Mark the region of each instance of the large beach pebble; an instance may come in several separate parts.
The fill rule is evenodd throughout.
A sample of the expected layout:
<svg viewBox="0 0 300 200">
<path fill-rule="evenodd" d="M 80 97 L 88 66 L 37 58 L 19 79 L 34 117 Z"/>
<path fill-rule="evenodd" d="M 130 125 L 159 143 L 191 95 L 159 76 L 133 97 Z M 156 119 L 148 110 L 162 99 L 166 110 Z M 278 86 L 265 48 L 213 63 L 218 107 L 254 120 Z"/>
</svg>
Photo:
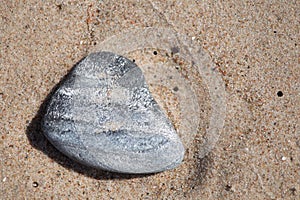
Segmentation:
<svg viewBox="0 0 300 200">
<path fill-rule="evenodd" d="M 114 172 L 127 173 L 154 173 L 174 168 L 181 163 L 184 155 L 184 148 L 173 126 L 151 95 L 141 70 L 136 64 L 124 57 L 108 52 L 97 52 L 89 55 L 78 64 L 74 68 L 49 100 L 42 123 L 43 132 L 50 141 L 56 148 L 69 157 L 85 165 Z"/>
</svg>

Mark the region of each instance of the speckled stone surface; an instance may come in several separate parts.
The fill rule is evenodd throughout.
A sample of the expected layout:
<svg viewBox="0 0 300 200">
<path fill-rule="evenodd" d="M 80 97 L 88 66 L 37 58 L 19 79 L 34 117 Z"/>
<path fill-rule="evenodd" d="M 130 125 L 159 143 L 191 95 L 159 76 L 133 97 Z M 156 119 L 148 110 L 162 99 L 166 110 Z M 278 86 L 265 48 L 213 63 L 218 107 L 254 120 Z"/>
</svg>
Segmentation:
<svg viewBox="0 0 300 200">
<path fill-rule="evenodd" d="M 46 112 L 41 125 L 43 133 L 55 147 L 70 158 L 83 164 L 98 169 L 121 173 L 138 174 L 154 173 L 172 169 L 178 166 L 182 161 L 184 154 L 184 148 L 173 126 L 150 93 L 142 71 L 134 62 L 122 56 L 106 51 L 102 51 L 90 54 L 74 67 L 51 97 L 46 108 Z"/>
<path fill-rule="evenodd" d="M 0 94 L 1 138 L 0 143 L 1 173 L 0 196 L 4 199 L 187 199 L 300 199 L 300 169 L 299 112 L 300 105 L 299 32 L 299 1 L 264 1 L 258 2 L 231 0 L 225 1 L 186 1 L 179 3 L 175 1 L 129 1 L 123 2 L 117 1 L 37 1 L 31 0 L 26 2 L 6 1 L 0 4 Z M 39 126 L 43 112 L 43 106 L 49 93 L 78 61 L 89 53 L 92 48 L 106 38 L 125 29 L 149 27 L 170 26 L 179 33 L 186 35 L 198 43 L 210 57 L 225 83 L 227 95 L 227 108 L 225 124 L 218 141 L 210 153 L 200 159 L 197 153 L 200 145 L 204 141 L 211 110 L 207 85 L 203 84 L 201 77 L 194 73 L 184 76 L 189 84 L 193 86 L 195 97 L 199 106 L 199 132 L 186 147 L 186 153 L 182 165 L 173 170 L 149 176 L 130 176 L 99 171 L 79 165 L 61 154 L 43 137 Z M 181 95 L 182 88 L 166 70 L 165 75 L 170 83 L 170 87 L 161 86 L 156 82 L 149 86 L 155 98 L 168 115 L 176 129 L 181 127 L 179 121 L 187 117 L 176 111 L 181 102 L 177 95 Z M 150 52 L 139 51 L 130 53 L 129 58 L 134 59 L 139 66 L 147 59 L 156 62 L 165 62 L 165 66 L 177 66 L 175 59 L 169 59 L 166 54 L 158 50 L 156 56 Z M 152 75 L 158 76 L 162 74 L 157 68 L 153 68 L 144 74 L 150 81 Z"/>
</svg>

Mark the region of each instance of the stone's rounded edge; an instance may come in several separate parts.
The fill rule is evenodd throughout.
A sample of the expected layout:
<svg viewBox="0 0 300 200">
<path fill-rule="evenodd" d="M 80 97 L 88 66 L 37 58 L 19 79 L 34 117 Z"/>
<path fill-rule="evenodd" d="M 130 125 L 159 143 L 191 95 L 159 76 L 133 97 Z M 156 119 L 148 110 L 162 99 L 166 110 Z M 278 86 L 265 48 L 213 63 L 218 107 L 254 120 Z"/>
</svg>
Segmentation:
<svg viewBox="0 0 300 200">
<path fill-rule="evenodd" d="M 180 165 L 183 159 L 185 151 L 184 147 L 178 136 L 173 134 L 173 137 L 167 139 L 171 140 L 159 148 L 149 152 L 150 151 L 137 152 L 129 150 L 126 148 L 119 148 L 115 145 L 111 145 L 107 140 L 110 140 L 103 134 L 99 134 L 96 139 L 91 135 L 87 135 L 83 138 L 80 139 L 86 142 L 82 142 L 87 149 L 75 149 L 76 153 L 71 155 L 72 159 L 84 165 L 92 167 L 98 169 L 113 172 L 133 174 L 142 174 L 162 172 L 163 171 L 172 169 Z M 60 148 L 58 149 L 70 157 L 69 150 L 65 151 Z M 88 139 L 90 141 L 96 141 L 96 144 L 87 143 Z M 84 152 L 85 154 L 84 158 L 79 154 L 83 155 Z M 145 133 L 146 135 L 149 133 Z"/>
<path fill-rule="evenodd" d="M 46 104 L 44 116 L 43 115 L 40 124 L 42 133 L 53 146 L 63 154 L 75 161 L 80 162 L 78 158 L 80 153 L 85 151 L 84 147 L 80 149 L 77 147 L 74 152 L 69 149 L 81 143 L 80 138 L 74 134 L 76 131 L 74 123 L 76 123 L 70 118 L 69 118 L 72 113 L 68 113 L 68 119 L 64 118 L 66 116 L 66 112 L 60 112 L 63 110 L 58 108 L 63 104 L 64 110 L 70 111 L 73 106 L 73 95 L 69 90 L 73 88 L 75 82 L 76 76 L 75 72 L 77 67 L 87 58 L 85 57 L 78 63 L 74 67 L 57 86 L 60 86 L 56 88 Z M 68 130 L 62 128 L 62 125 L 68 123 Z M 62 95 L 68 99 L 60 98 Z"/>
<path fill-rule="evenodd" d="M 96 157 L 95 154 L 90 153 L 90 149 L 87 148 L 83 145 L 78 148 L 78 145 L 67 145 L 60 140 L 53 137 L 53 135 L 44 132 L 44 134 L 51 144 L 56 148 L 62 153 L 71 159 L 83 165 L 97 169 L 102 170 L 119 173 L 130 174 L 142 174 L 157 173 L 173 169 L 180 165 L 184 157 L 185 150 L 183 145 L 180 140 L 176 142 L 173 141 L 155 152 L 145 153 L 127 152 L 123 154 L 119 153 L 117 154 L 113 152 L 107 152 L 100 148 L 95 150 L 98 154 Z M 116 159 L 120 159 L 122 158 L 126 160 L 127 157 L 127 162 L 115 163 Z M 99 163 L 98 156 L 108 158 Z M 103 146 L 98 144 L 98 148 Z M 82 142 L 77 139 L 80 144 Z M 113 165 L 106 163 L 114 163 Z M 45 130 L 45 127 L 42 128 Z"/>
<path fill-rule="evenodd" d="M 148 153 L 134 153 L 130 152 L 129 154 L 119 154 L 103 152 L 107 158 L 106 163 L 115 163 L 112 165 L 109 164 L 105 166 L 101 165 L 93 165 L 92 167 L 102 170 L 113 172 L 128 174 L 142 174 L 157 173 L 173 169 L 180 165 L 182 163 L 184 156 L 184 148 L 181 142 L 178 142 L 171 145 L 162 148 L 162 149 L 150 154 Z M 117 163 L 114 161 L 122 159 L 122 162 Z M 105 157 L 102 154 L 101 157 Z M 82 163 L 86 165 L 88 163 Z"/>
<path fill-rule="evenodd" d="M 98 73 L 104 73 L 109 77 L 119 78 L 126 74 L 130 69 L 135 68 L 139 68 L 136 64 L 127 58 L 117 54 L 107 51 L 96 51 L 98 52 L 93 52 L 86 56 L 75 68 L 76 73 L 80 75 L 88 75 L 92 74 L 94 75 Z"/>
</svg>

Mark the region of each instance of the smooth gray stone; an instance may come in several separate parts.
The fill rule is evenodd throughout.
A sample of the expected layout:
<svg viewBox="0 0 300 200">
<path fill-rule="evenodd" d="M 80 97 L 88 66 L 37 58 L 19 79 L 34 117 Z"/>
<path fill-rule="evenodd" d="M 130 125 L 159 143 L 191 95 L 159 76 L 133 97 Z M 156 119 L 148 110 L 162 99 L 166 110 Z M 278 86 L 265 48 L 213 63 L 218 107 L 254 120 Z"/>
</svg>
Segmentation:
<svg viewBox="0 0 300 200">
<path fill-rule="evenodd" d="M 173 168 L 179 165 L 182 161 L 184 154 L 184 148 L 174 128 L 150 93 L 141 70 L 136 64 L 126 58 L 114 54 L 109 52 L 99 52 L 91 54 L 74 67 L 63 83 L 55 92 L 48 103 L 42 125 L 43 131 L 45 135 L 56 148 L 69 157 L 83 164 L 97 168 L 115 172 L 126 173 L 150 173 L 159 172 Z"/>
</svg>

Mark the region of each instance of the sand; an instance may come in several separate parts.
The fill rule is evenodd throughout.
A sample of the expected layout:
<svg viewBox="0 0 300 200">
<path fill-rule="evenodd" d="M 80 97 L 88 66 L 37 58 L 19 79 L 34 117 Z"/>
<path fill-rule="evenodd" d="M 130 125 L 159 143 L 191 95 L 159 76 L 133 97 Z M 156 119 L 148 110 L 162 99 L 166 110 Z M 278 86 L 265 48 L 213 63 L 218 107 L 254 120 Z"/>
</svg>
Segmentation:
<svg viewBox="0 0 300 200">
<path fill-rule="evenodd" d="M 172 1 L 124 1 L 30 1 L 3 1 L 0 6 L 0 94 L 1 138 L 0 142 L 1 156 L 0 199 L 300 199 L 300 79 L 299 56 L 299 1 L 265 1 L 257 2 L 232 0 L 228 1 L 186 1 L 179 3 Z M 198 72 L 197 63 L 191 64 L 190 60 L 181 60 L 181 52 L 173 48 L 174 55 L 160 49 L 150 48 L 127 52 L 127 56 L 141 65 L 154 96 L 172 121 L 185 145 L 186 151 L 184 162 L 176 169 L 152 175 L 129 175 L 110 173 L 89 168 L 72 161 L 59 152 L 46 140 L 40 129 L 40 122 L 47 99 L 53 90 L 73 66 L 108 38 L 124 31 L 138 28 L 143 29 L 148 27 L 161 28 L 169 28 L 180 35 L 192 40 L 194 45 L 200 49 L 198 56 L 209 57 L 202 66 L 212 67 L 216 77 L 220 79 L 224 86 L 224 104 L 220 105 L 212 97 L 218 93 L 213 93 L 214 82 L 207 82 L 207 74 Z M 223 128 L 212 138 L 209 129 L 214 126 L 214 111 L 225 110 L 216 116 L 215 124 L 221 124 Z M 140 42 L 144 38 L 137 38 Z"/>
</svg>

